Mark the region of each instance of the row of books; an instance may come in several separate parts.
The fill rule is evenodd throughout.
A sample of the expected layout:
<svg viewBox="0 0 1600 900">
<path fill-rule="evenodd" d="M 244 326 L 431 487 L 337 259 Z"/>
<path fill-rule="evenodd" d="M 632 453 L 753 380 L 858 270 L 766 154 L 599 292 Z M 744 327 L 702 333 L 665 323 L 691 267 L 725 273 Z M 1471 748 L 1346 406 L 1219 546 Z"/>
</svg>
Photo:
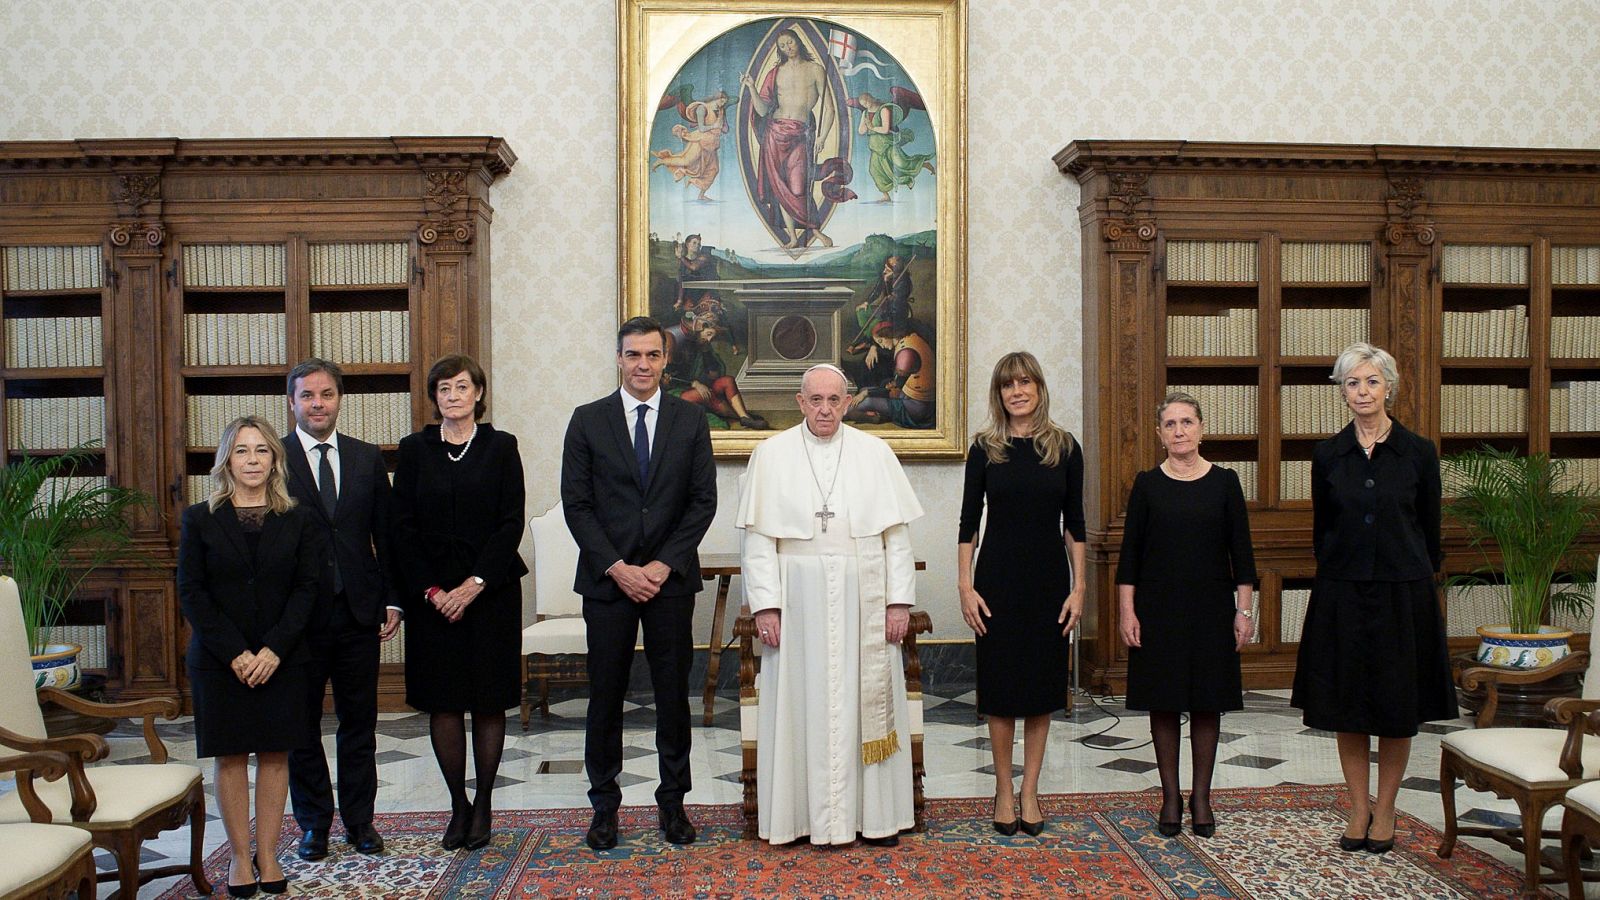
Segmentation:
<svg viewBox="0 0 1600 900">
<path fill-rule="evenodd" d="M 1311 496 L 1311 460 L 1280 460 L 1280 473 L 1279 496 L 1280 500 L 1309 500 Z"/>
<path fill-rule="evenodd" d="M 62 317 L 6 318 L 5 323 L 5 365 L 14 368 L 62 367 L 99 367 L 103 360 L 102 320 L 96 316 L 84 317 Z"/>
<path fill-rule="evenodd" d="M 103 396 L 79 396 L 46 398 L 6 398 L 6 440 L 8 449 L 31 450 L 60 450 L 69 449 L 92 440 L 103 445 L 105 438 L 105 402 Z"/>
<path fill-rule="evenodd" d="M 1578 317 L 1553 317 L 1551 321 L 1551 342 L 1550 355 L 1554 358 L 1600 358 L 1600 316 L 1582 316 Z"/>
<path fill-rule="evenodd" d="M 1257 310 L 1253 308 L 1234 308 L 1217 315 L 1170 315 L 1167 320 L 1167 353 L 1173 356 L 1250 356 L 1255 353 L 1257 332 Z"/>
<path fill-rule="evenodd" d="M 100 625 L 80 624 L 76 625 L 56 625 L 47 630 L 46 639 L 49 643 L 60 644 L 78 644 L 82 649 L 78 659 L 80 667 L 86 669 L 105 669 L 107 664 L 107 651 L 106 626 Z"/>
<path fill-rule="evenodd" d="M 1329 384 L 1317 385 L 1283 385 L 1280 390 L 1280 425 L 1282 434 L 1295 435 L 1330 435 L 1342 429 L 1350 420 L 1350 414 L 1336 386 Z"/>
<path fill-rule="evenodd" d="M 311 286 L 321 286 L 406 284 L 410 279 L 409 245 L 404 242 L 369 242 L 365 243 L 314 244 L 309 247 L 309 272 Z"/>
<path fill-rule="evenodd" d="M 407 311 L 381 310 L 362 310 L 346 312 L 314 313 L 312 319 L 311 347 L 314 355 L 346 363 L 407 363 L 411 358 L 410 317 Z"/>
<path fill-rule="evenodd" d="M 1519 305 L 1509 308 L 1474 312 L 1444 311 L 1441 316 L 1442 355 L 1446 357 L 1511 357 L 1520 358 L 1528 356 L 1528 333 L 1527 306 Z"/>
<path fill-rule="evenodd" d="M 1166 245 L 1166 260 L 1165 277 L 1170 282 L 1252 282 L 1257 280 L 1257 244 L 1252 241 L 1169 241 Z"/>
<path fill-rule="evenodd" d="M 108 486 L 108 479 L 103 476 L 59 476 L 46 479 L 35 496 L 36 506 L 51 503 L 55 498 L 64 496 L 70 493 L 87 488 L 102 488 Z"/>
<path fill-rule="evenodd" d="M 1600 432 L 1600 381 L 1553 382 L 1551 389 L 1550 428 L 1551 432 Z"/>
<path fill-rule="evenodd" d="M 286 315 L 282 313 L 189 313 L 184 316 L 184 364 L 198 366 L 258 365 L 286 365 Z"/>
<path fill-rule="evenodd" d="M 1281 280 L 1286 283 L 1366 283 L 1370 280 L 1372 271 L 1370 242 L 1286 242 L 1281 245 Z"/>
<path fill-rule="evenodd" d="M 1495 384 L 1485 385 L 1448 385 L 1441 385 L 1441 430 L 1447 434 L 1476 433 L 1521 433 L 1527 430 L 1527 389 Z"/>
<path fill-rule="evenodd" d="M 186 440 L 190 447 L 214 447 L 226 427 L 237 418 L 253 414 L 265 419 L 283 436 L 287 427 L 287 397 L 280 394 L 263 395 L 189 395 L 186 399 Z M 412 431 L 411 394 L 402 392 L 385 393 L 346 393 L 341 400 L 339 426 L 340 432 L 375 444 L 394 444 Z"/>
<path fill-rule="evenodd" d="M 23 291 L 76 290 L 97 291 L 102 287 L 103 265 L 100 247 L 96 245 L 72 245 L 68 246 L 8 246 L 3 248 L 4 289 L 9 292 Z"/>
<path fill-rule="evenodd" d="M 1583 247 L 1552 247 L 1552 282 L 1557 285 L 1600 285 L 1600 247 L 1594 246 Z"/>
<path fill-rule="evenodd" d="M 282 287 L 285 283 L 285 247 L 280 244 L 188 244 L 183 247 L 182 262 L 183 285 L 191 287 Z"/>
<path fill-rule="evenodd" d="M 1600 490 L 1600 458 L 1564 458 L 1562 461 L 1565 466 L 1562 482 L 1566 486 L 1579 485 L 1585 485 L 1592 490 Z"/>
<path fill-rule="evenodd" d="M 1503 245 L 1470 245 L 1448 244 L 1443 248 L 1442 277 L 1445 283 L 1524 285 L 1528 284 L 1528 247 Z"/>
<path fill-rule="evenodd" d="M 1447 636 L 1452 637 L 1476 637 L 1476 629 L 1486 622 L 1505 622 L 1504 601 L 1504 585 L 1461 585 L 1449 586 L 1445 592 L 1445 613 Z"/>
<path fill-rule="evenodd" d="M 1184 392 L 1194 396 L 1201 406 L 1206 432 L 1215 435 L 1240 435 L 1256 433 L 1258 426 L 1258 388 L 1254 385 L 1175 385 L 1167 387 L 1169 392 Z"/>
<path fill-rule="evenodd" d="M 1370 313 L 1366 308 L 1296 308 L 1283 310 L 1281 316 L 1280 352 L 1286 356 L 1336 356 L 1352 343 L 1368 340 Z"/>
<path fill-rule="evenodd" d="M 1280 592 L 1279 613 L 1279 640 L 1286 643 L 1298 643 L 1301 636 L 1306 613 L 1309 604 L 1311 590 L 1302 588 L 1285 588 Z"/>
</svg>

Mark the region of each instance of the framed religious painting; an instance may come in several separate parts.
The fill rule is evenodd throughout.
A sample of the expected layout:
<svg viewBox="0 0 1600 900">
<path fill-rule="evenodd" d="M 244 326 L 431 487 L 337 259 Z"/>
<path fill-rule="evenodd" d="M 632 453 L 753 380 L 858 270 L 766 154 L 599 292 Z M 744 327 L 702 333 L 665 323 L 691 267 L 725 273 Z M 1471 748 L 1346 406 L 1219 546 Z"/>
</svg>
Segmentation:
<svg viewBox="0 0 1600 900">
<path fill-rule="evenodd" d="M 845 0 L 781 3 L 732 0 L 619 0 L 621 318 L 647 314 L 665 325 L 669 353 L 665 388 L 705 411 L 718 457 L 746 456 L 759 441 L 801 421 L 795 398 L 805 370 L 825 362 L 843 370 L 852 399 L 846 421 L 886 438 L 902 458 L 960 458 L 965 450 L 965 0 Z"/>
</svg>

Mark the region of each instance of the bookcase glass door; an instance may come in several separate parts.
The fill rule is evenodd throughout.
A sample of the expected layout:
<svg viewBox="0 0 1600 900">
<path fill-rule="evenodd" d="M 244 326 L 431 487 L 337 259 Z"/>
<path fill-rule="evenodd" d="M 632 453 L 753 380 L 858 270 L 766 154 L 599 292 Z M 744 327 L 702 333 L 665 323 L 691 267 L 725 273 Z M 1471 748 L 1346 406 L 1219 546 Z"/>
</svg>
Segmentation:
<svg viewBox="0 0 1600 900">
<path fill-rule="evenodd" d="M 6 462 L 26 456 L 52 456 L 83 447 L 89 458 L 66 475 L 50 479 L 41 489 L 38 502 L 57 492 L 107 483 L 109 475 L 106 442 L 108 427 L 105 394 L 105 261 L 99 244 L 19 245 L 0 247 L 0 315 L 4 331 L 4 405 L 2 413 Z M 54 643 L 78 643 L 83 649 L 79 665 L 101 675 L 108 664 L 104 599 L 87 599 L 67 605 L 60 625 L 51 629 L 48 639 Z"/>
<path fill-rule="evenodd" d="M 1549 355 L 1550 376 L 1549 427 L 1552 456 L 1566 460 L 1569 476 L 1590 485 L 1600 485 L 1600 246 L 1552 246 L 1551 280 L 1552 286 Z"/>
</svg>

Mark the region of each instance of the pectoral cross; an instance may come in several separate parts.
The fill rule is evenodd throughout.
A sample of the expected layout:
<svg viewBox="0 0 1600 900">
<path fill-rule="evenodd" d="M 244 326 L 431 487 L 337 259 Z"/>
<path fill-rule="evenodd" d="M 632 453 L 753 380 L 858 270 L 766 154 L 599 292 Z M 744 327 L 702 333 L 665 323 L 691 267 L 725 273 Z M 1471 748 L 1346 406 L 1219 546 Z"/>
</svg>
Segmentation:
<svg viewBox="0 0 1600 900">
<path fill-rule="evenodd" d="M 814 513 L 814 517 L 819 518 L 821 522 L 821 529 L 825 534 L 828 530 L 828 526 L 829 520 L 837 515 L 835 512 L 830 511 L 826 502 L 822 506 L 821 511 Z"/>
</svg>

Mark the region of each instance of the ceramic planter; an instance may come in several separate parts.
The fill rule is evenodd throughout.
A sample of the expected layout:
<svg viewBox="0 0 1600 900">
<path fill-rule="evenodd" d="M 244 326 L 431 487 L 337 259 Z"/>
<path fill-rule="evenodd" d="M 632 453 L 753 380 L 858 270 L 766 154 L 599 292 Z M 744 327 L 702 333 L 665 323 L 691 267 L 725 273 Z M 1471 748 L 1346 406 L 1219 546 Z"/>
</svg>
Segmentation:
<svg viewBox="0 0 1600 900">
<path fill-rule="evenodd" d="M 1570 655 L 1569 640 L 1574 632 L 1546 625 L 1540 627 L 1538 633 L 1513 633 L 1508 625 L 1487 625 L 1477 628 L 1480 642 L 1476 658 L 1478 663 L 1520 669 L 1539 669 L 1550 665 Z"/>
<path fill-rule="evenodd" d="M 35 684 L 35 690 L 45 687 L 52 687 L 64 690 L 69 690 L 77 686 L 81 679 L 79 655 L 83 649 L 79 644 L 48 644 L 44 653 L 32 655 L 32 668 Z"/>
</svg>

